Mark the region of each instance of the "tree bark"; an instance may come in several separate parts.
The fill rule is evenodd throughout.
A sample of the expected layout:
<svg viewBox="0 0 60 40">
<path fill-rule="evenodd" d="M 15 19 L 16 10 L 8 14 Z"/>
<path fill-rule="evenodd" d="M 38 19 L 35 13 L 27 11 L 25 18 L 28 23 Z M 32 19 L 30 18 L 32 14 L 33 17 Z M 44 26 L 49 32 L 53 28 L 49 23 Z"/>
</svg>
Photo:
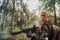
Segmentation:
<svg viewBox="0 0 60 40">
<path fill-rule="evenodd" d="M 54 6 L 54 24 L 57 25 L 57 21 L 56 12 L 55 4 Z"/>
</svg>

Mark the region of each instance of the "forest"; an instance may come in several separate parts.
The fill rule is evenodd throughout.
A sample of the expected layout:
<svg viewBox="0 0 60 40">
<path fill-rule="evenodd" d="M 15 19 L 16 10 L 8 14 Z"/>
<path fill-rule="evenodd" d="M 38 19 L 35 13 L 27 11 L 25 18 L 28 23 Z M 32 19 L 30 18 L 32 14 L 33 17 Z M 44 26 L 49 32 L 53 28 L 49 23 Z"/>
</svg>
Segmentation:
<svg viewBox="0 0 60 40">
<path fill-rule="evenodd" d="M 40 19 L 41 21 L 40 12 L 44 10 L 48 12 L 49 17 L 49 21 L 54 25 L 56 25 L 59 29 L 60 27 L 60 0 L 0 0 L 0 36 L 4 34 L 1 34 L 7 32 L 5 33 L 9 34 L 13 32 L 16 32 L 24 29 L 33 27 L 33 25 L 35 25 L 39 26 L 39 22 L 41 22 Z M 20 33 L 19 35 L 17 35 L 19 38 Z M 24 37 L 22 36 L 23 34 L 23 32 L 22 34 L 21 36 Z M 17 37 L 16 39 L 18 40 Z M 27 38 L 27 40 L 28 40 L 28 39 Z"/>
</svg>

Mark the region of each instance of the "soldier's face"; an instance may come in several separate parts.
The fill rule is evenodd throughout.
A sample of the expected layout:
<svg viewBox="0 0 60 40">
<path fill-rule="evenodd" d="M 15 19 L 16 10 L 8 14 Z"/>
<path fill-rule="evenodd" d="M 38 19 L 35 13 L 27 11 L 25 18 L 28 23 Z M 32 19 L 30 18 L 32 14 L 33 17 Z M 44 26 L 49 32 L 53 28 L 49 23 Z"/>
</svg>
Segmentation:
<svg viewBox="0 0 60 40">
<path fill-rule="evenodd" d="M 42 20 L 44 21 L 48 21 L 48 16 L 44 14 L 45 15 L 41 15 Z"/>
</svg>

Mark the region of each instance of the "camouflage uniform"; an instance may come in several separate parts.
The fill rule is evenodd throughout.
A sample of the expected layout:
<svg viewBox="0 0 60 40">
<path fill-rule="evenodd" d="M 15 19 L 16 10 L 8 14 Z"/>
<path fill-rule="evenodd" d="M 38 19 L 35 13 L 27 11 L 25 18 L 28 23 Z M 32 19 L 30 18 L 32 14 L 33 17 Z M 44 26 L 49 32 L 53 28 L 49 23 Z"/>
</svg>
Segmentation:
<svg viewBox="0 0 60 40">
<path fill-rule="evenodd" d="M 41 27 L 41 36 L 44 40 L 45 37 L 48 37 L 48 40 L 52 40 L 53 34 L 53 28 L 52 24 L 48 21 L 46 22 L 44 22 Z"/>
</svg>

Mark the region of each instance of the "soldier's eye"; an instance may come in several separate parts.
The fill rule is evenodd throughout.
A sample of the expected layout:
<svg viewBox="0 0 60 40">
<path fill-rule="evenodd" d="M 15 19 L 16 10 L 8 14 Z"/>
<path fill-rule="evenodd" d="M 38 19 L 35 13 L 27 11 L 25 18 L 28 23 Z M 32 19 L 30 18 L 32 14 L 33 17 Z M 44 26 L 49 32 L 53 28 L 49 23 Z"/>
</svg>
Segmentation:
<svg viewBox="0 0 60 40">
<path fill-rule="evenodd" d="M 42 15 L 40 16 L 44 16 L 46 15 Z"/>
</svg>

